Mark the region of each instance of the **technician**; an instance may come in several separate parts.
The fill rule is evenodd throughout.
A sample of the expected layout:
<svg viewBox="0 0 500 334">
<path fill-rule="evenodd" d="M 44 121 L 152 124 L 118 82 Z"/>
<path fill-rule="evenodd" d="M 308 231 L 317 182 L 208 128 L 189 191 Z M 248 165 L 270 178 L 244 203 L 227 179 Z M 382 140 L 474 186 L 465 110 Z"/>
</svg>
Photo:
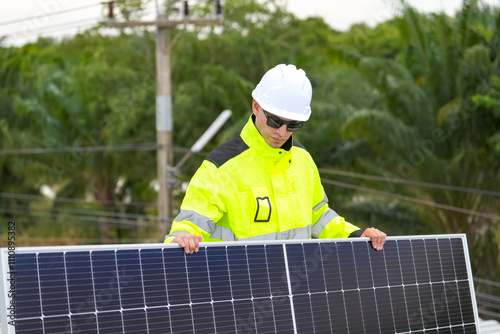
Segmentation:
<svg viewBox="0 0 500 334">
<path fill-rule="evenodd" d="M 322 238 L 370 237 L 374 249 L 381 250 L 386 240 L 386 234 L 372 227 L 362 231 L 329 208 L 327 196 L 321 183 L 318 170 L 311 156 L 303 146 L 293 138 L 292 133 L 301 129 L 311 114 L 312 86 L 304 71 L 292 65 L 281 64 L 267 71 L 252 93 L 252 114 L 239 136 L 221 145 L 209 154 L 191 180 L 181 207 L 181 211 L 174 221 L 170 232 L 165 239 L 165 243 L 174 242 L 184 248 L 185 253 L 197 252 L 201 241 L 225 241 L 276 240 Z"/>
</svg>

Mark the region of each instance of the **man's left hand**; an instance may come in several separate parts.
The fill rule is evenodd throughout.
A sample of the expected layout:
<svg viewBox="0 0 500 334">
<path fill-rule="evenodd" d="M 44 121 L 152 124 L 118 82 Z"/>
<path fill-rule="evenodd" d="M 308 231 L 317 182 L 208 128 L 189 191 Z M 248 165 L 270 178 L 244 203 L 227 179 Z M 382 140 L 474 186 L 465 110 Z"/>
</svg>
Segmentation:
<svg viewBox="0 0 500 334">
<path fill-rule="evenodd" d="M 361 236 L 362 237 L 371 237 L 372 247 L 377 250 L 382 250 L 383 246 L 386 240 L 387 235 L 383 232 L 378 230 L 378 229 L 371 227 L 373 228 L 367 228 Z"/>
</svg>

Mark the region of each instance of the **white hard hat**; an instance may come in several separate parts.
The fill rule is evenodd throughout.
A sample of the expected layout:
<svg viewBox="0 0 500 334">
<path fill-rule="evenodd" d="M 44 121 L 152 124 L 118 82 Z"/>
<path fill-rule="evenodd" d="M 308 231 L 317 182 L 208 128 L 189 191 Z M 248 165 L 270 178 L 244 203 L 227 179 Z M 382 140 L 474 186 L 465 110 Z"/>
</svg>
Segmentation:
<svg viewBox="0 0 500 334">
<path fill-rule="evenodd" d="M 301 69 L 297 69 L 295 65 L 290 65 L 280 64 L 266 72 L 259 83 L 253 91 L 252 96 L 263 109 L 270 113 L 283 118 L 299 121 L 306 121 L 309 119 L 311 112 L 310 104 L 312 96 L 312 87 L 310 82 L 306 75 L 305 71 Z"/>
</svg>

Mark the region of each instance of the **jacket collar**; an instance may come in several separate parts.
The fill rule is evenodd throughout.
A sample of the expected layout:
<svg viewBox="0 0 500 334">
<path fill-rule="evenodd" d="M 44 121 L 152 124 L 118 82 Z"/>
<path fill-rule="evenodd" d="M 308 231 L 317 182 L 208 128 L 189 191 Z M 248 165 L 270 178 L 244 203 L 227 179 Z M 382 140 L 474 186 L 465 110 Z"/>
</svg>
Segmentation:
<svg viewBox="0 0 500 334">
<path fill-rule="evenodd" d="M 268 145 L 263 138 L 254 124 L 255 116 L 252 114 L 248 121 L 242 130 L 241 137 L 249 147 L 257 153 L 257 156 L 262 157 L 265 162 L 271 162 L 273 166 L 274 166 L 286 159 L 286 168 L 291 164 L 291 148 L 293 144 L 293 134 L 281 148 L 274 148 Z"/>
</svg>

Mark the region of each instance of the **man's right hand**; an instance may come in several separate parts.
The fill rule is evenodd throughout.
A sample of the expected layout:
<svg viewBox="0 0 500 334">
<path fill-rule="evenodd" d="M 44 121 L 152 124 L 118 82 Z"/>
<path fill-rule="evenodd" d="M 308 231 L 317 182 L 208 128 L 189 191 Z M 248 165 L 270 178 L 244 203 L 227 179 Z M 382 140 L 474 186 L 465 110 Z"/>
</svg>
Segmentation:
<svg viewBox="0 0 500 334">
<path fill-rule="evenodd" d="M 181 234 L 174 238 L 171 242 L 172 243 L 177 243 L 182 247 L 184 248 L 184 252 L 187 254 L 193 254 L 194 252 L 198 252 L 199 248 L 199 243 L 202 241 L 203 237 L 201 236 L 196 235 L 192 234 Z"/>
</svg>

